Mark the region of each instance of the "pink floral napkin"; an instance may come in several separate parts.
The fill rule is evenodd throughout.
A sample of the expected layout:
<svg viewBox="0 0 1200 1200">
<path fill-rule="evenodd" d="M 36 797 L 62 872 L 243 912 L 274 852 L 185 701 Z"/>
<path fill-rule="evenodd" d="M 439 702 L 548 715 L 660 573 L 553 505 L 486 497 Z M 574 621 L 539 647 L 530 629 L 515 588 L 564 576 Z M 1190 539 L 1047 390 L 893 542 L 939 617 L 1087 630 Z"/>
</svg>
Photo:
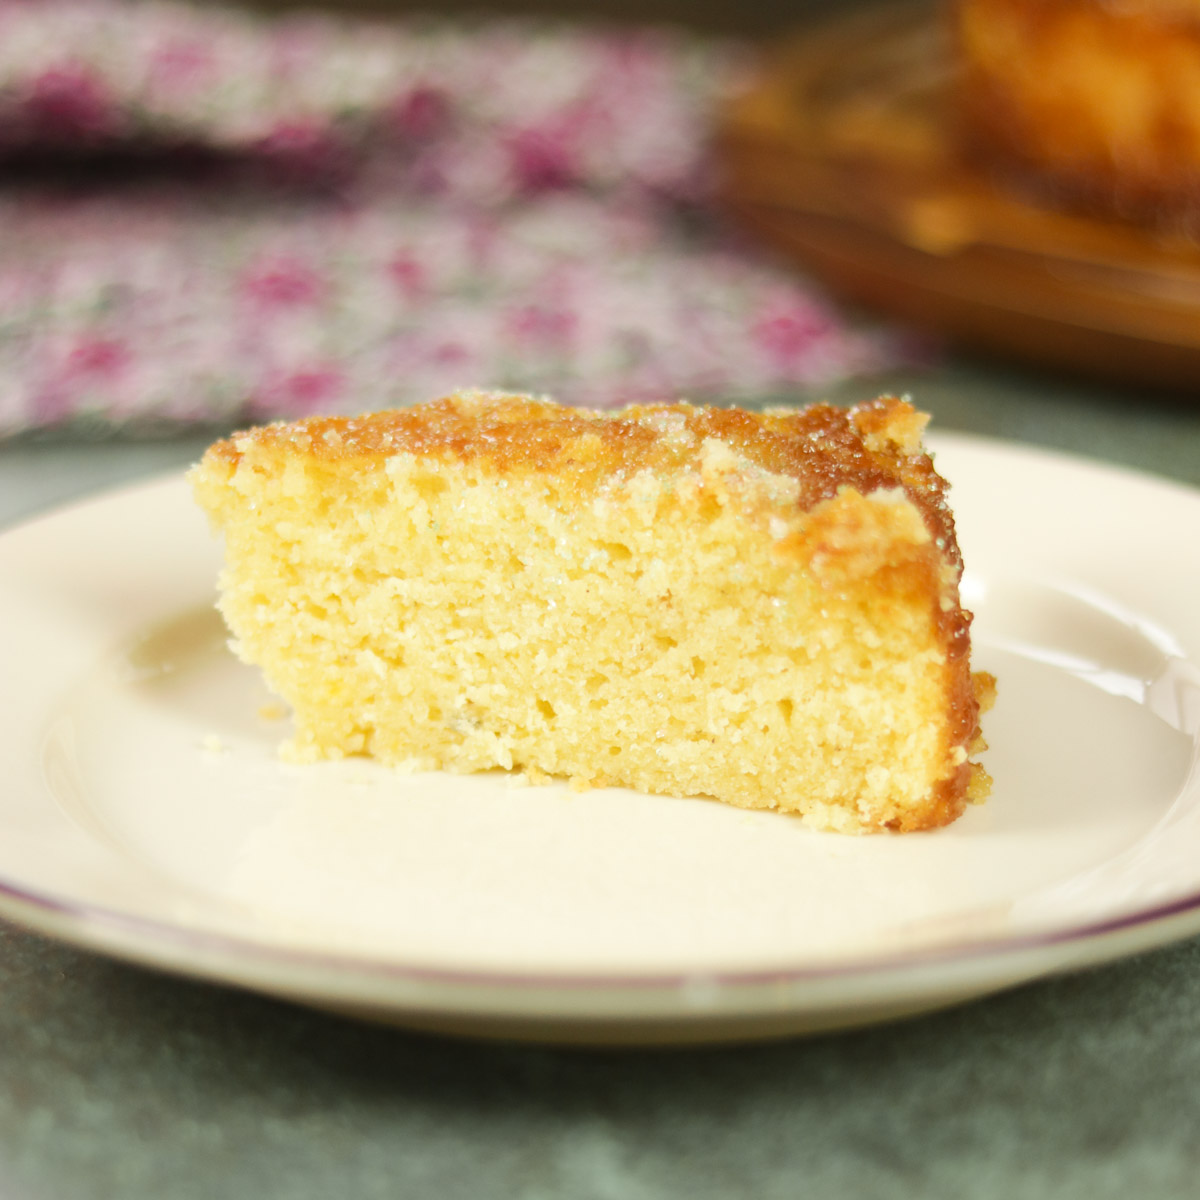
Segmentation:
<svg viewBox="0 0 1200 1200">
<path fill-rule="evenodd" d="M 675 32 L 613 30 L 508 22 L 461 24 L 410 18 L 385 23 L 304 17 L 270 21 L 216 8 L 109 0 L 0 0 L 0 436 L 61 423 L 212 423 L 409 404 L 467 385 L 547 391 L 566 401 L 604 406 L 651 398 L 742 398 L 810 387 L 917 358 L 924 350 L 912 335 L 848 322 L 813 286 L 738 240 L 710 205 L 706 133 L 714 106 L 739 70 L 739 48 Z"/>
</svg>

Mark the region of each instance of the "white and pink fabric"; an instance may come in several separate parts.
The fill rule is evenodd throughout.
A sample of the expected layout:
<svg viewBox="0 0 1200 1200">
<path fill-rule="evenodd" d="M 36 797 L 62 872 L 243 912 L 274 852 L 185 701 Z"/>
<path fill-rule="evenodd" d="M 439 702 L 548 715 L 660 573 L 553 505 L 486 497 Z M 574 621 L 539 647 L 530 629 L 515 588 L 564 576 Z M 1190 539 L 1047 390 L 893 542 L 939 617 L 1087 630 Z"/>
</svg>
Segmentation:
<svg viewBox="0 0 1200 1200">
<path fill-rule="evenodd" d="M 739 70 L 741 48 L 673 31 L 423 20 L 264 19 L 208 7 L 110 0 L 0 0 L 0 436 L 61 424 L 205 424 L 416 403 L 464 385 L 547 391 L 568 402 L 605 406 L 653 398 L 735 398 L 786 392 L 921 359 L 929 350 L 915 335 L 847 320 L 814 286 L 737 238 L 711 204 L 707 133 L 714 108 Z"/>
</svg>

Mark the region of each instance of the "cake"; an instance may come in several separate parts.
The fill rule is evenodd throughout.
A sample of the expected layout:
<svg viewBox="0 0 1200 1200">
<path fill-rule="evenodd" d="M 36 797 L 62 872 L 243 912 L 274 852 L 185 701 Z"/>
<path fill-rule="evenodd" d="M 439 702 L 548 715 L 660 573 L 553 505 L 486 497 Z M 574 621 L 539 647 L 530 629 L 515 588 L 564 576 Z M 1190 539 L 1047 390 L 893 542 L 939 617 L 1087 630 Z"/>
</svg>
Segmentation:
<svg viewBox="0 0 1200 1200">
<path fill-rule="evenodd" d="M 1200 212 L 1200 4 L 1195 0 L 955 0 L 952 10 L 961 72 L 958 103 L 967 152 L 1005 178 L 1056 204 L 1134 221 L 1181 228 L 1196 225 Z"/>
<path fill-rule="evenodd" d="M 304 762 L 359 754 L 409 769 L 524 771 L 531 779 L 562 778 L 579 787 L 612 785 L 790 813 L 821 829 L 913 831 L 946 825 L 987 792 L 987 775 L 970 757 L 981 745 L 978 717 L 992 681 L 969 668 L 969 616 L 959 604 L 961 562 L 944 483 L 920 443 L 925 419 L 909 403 L 888 397 L 847 410 L 828 405 L 760 413 L 668 403 L 599 414 L 525 396 L 468 391 L 422 406 L 349 418 L 314 418 L 263 426 L 216 443 L 190 475 L 195 495 L 226 543 L 219 604 L 241 659 L 256 665 L 295 717 L 287 757 Z"/>
</svg>

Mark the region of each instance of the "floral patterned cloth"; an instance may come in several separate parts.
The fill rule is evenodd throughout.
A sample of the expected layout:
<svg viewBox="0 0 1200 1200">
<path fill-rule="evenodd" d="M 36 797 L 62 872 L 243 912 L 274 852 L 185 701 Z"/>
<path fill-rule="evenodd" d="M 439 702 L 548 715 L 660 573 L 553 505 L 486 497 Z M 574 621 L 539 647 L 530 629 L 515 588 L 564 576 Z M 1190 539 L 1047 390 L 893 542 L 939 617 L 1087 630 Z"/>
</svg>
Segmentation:
<svg viewBox="0 0 1200 1200">
<path fill-rule="evenodd" d="M 129 421 L 208 422 L 366 409 L 415 402 L 463 385 L 545 390 L 568 402 L 608 405 L 649 398 L 747 396 L 821 384 L 921 355 L 913 337 L 849 324 L 813 287 L 741 243 L 710 211 L 706 130 L 713 107 L 739 69 L 739 48 L 672 32 L 584 29 L 515 22 L 456 24 L 411 18 L 381 24 L 306 17 L 272 21 L 217 9 L 112 0 L 0 0 L 0 329 L 0 436 L 86 417 L 107 427 Z"/>
</svg>

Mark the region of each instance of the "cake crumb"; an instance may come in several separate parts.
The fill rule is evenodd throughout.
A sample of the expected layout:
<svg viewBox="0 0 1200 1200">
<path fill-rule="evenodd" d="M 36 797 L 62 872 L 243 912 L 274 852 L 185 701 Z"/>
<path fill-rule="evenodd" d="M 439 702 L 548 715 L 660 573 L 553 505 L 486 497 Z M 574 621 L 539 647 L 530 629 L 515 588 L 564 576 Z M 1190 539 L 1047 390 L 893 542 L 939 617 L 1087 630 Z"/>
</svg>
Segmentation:
<svg viewBox="0 0 1200 1200">
<path fill-rule="evenodd" d="M 214 733 L 208 733 L 200 740 L 200 746 L 206 755 L 218 757 L 226 756 L 229 752 L 229 748 L 220 736 Z"/>
</svg>

